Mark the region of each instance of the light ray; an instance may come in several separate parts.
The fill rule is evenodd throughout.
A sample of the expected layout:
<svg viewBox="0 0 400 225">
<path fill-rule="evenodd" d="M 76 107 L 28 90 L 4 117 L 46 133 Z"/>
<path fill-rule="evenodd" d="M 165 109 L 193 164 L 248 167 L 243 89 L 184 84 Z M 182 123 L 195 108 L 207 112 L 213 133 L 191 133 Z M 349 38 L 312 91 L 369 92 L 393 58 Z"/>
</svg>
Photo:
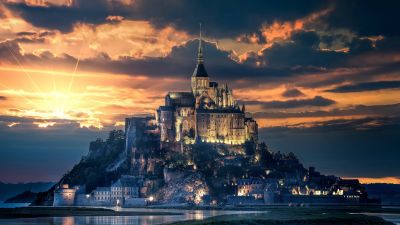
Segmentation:
<svg viewBox="0 0 400 225">
<path fill-rule="evenodd" d="M 39 108 L 39 105 L 37 104 L 33 101 L 23 95 L 18 93 L 19 92 L 15 92 L 15 93 L 24 99 L 28 102 L 34 105 Z M 8 87 L 5 85 L 1 83 L 0 84 L 2 86 L 4 86 L 2 87 L 9 90 L 13 90 L 12 88 Z"/>
<path fill-rule="evenodd" d="M 42 92 L 39 87 L 33 79 L 27 72 L 16 56 L 13 52 L 12 49 L 9 48 L 9 46 L 5 45 L 17 63 L 27 77 L 28 77 L 32 84 L 38 92 Z"/>
<path fill-rule="evenodd" d="M 68 98 L 70 94 L 71 88 L 74 82 L 75 78 L 76 72 L 78 68 L 81 56 L 83 47 L 84 47 L 85 42 L 84 35 L 83 38 L 80 48 L 77 58 L 76 64 L 75 64 L 73 72 L 67 89 L 67 95 L 65 99 L 64 97 L 63 105 L 61 110 L 64 111 L 65 106 L 66 98 Z"/>
</svg>

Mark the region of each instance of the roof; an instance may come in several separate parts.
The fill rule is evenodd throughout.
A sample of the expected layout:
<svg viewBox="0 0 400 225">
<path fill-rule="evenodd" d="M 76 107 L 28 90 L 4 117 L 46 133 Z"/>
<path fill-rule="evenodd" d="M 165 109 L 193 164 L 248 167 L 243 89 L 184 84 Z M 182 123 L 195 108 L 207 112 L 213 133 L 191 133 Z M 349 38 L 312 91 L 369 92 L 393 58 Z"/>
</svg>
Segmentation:
<svg viewBox="0 0 400 225">
<path fill-rule="evenodd" d="M 110 187 L 98 187 L 94 190 L 97 191 L 108 191 L 109 192 L 110 191 Z"/>
<path fill-rule="evenodd" d="M 113 182 L 112 187 L 135 187 L 140 186 L 140 179 L 134 177 L 128 176 L 122 176 L 121 178 L 114 183 Z"/>
<path fill-rule="evenodd" d="M 225 108 L 209 109 L 205 109 L 200 108 L 196 109 L 196 112 L 199 113 L 211 113 L 209 114 L 215 113 L 219 113 L 217 114 L 224 113 L 233 113 L 237 114 L 238 113 L 243 114 L 243 113 L 240 109 L 232 108 Z"/>
<path fill-rule="evenodd" d="M 171 99 L 186 98 L 194 98 L 193 93 L 191 92 L 168 92 L 168 94 L 167 94 Z"/>
<path fill-rule="evenodd" d="M 218 87 L 218 83 L 216 82 L 210 82 L 209 85 L 209 87 Z"/>
<path fill-rule="evenodd" d="M 256 184 L 263 184 L 264 182 L 264 180 L 260 178 L 247 178 L 245 179 L 239 179 L 237 183 L 240 185 Z"/>
<path fill-rule="evenodd" d="M 159 110 L 162 111 L 173 111 L 174 108 L 171 106 L 159 106 Z"/>
<path fill-rule="evenodd" d="M 195 99 L 192 92 L 169 92 L 166 97 L 165 99 L 166 101 L 166 106 L 170 106 L 187 107 L 193 107 L 195 104 Z"/>
<path fill-rule="evenodd" d="M 194 71 L 192 76 L 195 77 L 208 77 L 208 75 L 204 65 L 202 62 L 199 62 L 196 67 Z"/>
</svg>

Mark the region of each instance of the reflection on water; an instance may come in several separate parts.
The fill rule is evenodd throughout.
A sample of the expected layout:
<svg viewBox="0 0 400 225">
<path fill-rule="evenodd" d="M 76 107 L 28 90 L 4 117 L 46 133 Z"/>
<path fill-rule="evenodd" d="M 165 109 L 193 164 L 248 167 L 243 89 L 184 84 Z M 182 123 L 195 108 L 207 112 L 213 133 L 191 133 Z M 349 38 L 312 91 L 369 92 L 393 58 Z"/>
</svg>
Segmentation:
<svg viewBox="0 0 400 225">
<path fill-rule="evenodd" d="M 150 225 L 170 223 L 179 221 L 190 220 L 201 220 L 211 216 L 231 214 L 235 214 L 256 213 L 255 211 L 229 211 L 207 210 L 156 210 L 159 212 L 173 212 L 184 213 L 181 215 L 171 215 L 153 216 L 149 215 L 143 216 L 87 216 L 65 217 L 57 217 L 37 218 L 15 219 L 4 219 L 0 220 L 0 225 L 18 225 L 22 224 L 27 225 Z M 138 211 L 157 211 L 153 209 L 151 210 L 144 209 L 146 210 L 135 210 Z"/>
</svg>

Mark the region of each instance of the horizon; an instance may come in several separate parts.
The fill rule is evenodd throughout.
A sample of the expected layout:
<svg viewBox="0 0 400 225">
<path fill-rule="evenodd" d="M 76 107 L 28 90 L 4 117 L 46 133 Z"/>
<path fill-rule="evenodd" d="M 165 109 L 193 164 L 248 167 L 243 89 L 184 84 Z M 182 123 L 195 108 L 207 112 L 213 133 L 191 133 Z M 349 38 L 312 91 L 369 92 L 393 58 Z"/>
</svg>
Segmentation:
<svg viewBox="0 0 400 225">
<path fill-rule="evenodd" d="M 56 0 L 30 1 L 8 0 L 0 4 L 0 181 L 7 183 L 56 181 L 76 164 L 88 151 L 90 141 L 106 137 L 110 130 L 124 128 L 124 118 L 134 115 L 153 114 L 157 107 L 163 104 L 167 91 L 190 91 L 190 76 L 195 68 L 200 22 L 202 26 L 204 63 L 211 79 L 224 83 L 233 88 L 233 96 L 244 104 L 258 122 L 260 140 L 266 143 L 273 152 L 293 152 L 305 167 L 313 166 L 322 173 L 357 179 L 362 183 L 390 182 L 400 184 L 399 144 L 400 128 L 400 47 L 400 35 L 396 26 L 399 16 L 395 10 L 400 4 L 395 2 L 383 4 L 370 1 L 355 1 L 351 3 L 336 1 L 299 3 L 295 1 L 283 3 L 260 1 L 248 3 L 221 1 L 208 6 L 212 2 L 178 2 L 164 5 L 164 11 L 153 10 L 151 1 L 100 1 L 94 3 L 77 0 L 72 1 Z M 220 15 L 221 8 L 229 12 L 224 19 Z M 192 9 L 191 14 L 186 14 L 187 9 Z"/>
</svg>

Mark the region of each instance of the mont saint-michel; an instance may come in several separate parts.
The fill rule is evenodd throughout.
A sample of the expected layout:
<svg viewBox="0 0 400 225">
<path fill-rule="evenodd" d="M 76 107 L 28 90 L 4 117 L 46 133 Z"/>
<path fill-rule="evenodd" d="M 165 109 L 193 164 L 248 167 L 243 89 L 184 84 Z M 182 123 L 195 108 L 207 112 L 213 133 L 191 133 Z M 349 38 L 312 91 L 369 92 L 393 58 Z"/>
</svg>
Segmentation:
<svg viewBox="0 0 400 225">
<path fill-rule="evenodd" d="M 354 0 L 342 1 L 280 0 L 0 0 L 0 224 L 15 225 L 219 225 L 400 225 L 400 28 L 400 1 Z"/>
<path fill-rule="evenodd" d="M 293 153 L 285 154 L 270 150 L 267 143 L 259 141 L 257 122 L 246 109 L 244 104 L 239 105 L 229 84 L 223 84 L 212 81 L 212 75 L 206 69 L 206 53 L 203 52 L 201 32 L 200 33 L 197 56 L 197 64 L 191 77 L 190 92 L 168 92 L 165 97 L 165 104 L 156 109 L 154 115 L 125 118 L 125 131 L 113 130 L 106 140 L 98 139 L 90 144 L 89 153 L 51 189 L 38 195 L 33 205 L 74 206 L 113 206 L 128 207 L 161 206 L 234 206 L 289 205 L 375 205 L 380 203 L 378 199 L 370 199 L 363 186 L 356 179 L 345 179 L 332 175 L 323 175 L 313 167 L 305 168 Z"/>
</svg>

